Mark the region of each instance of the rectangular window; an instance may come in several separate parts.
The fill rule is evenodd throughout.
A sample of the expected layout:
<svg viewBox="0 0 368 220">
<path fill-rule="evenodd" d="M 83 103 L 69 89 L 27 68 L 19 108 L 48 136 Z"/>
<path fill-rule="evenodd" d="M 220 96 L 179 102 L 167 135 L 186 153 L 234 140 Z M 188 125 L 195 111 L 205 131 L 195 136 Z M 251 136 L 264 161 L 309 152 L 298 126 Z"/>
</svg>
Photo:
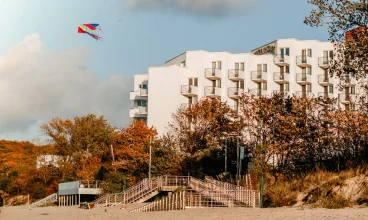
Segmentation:
<svg viewBox="0 0 368 220">
<path fill-rule="evenodd" d="M 139 101 L 137 102 L 138 106 L 143 107 L 147 107 L 147 105 L 146 101 Z"/>
<path fill-rule="evenodd" d="M 240 81 L 240 88 L 243 89 L 244 89 L 244 81 Z"/>
<path fill-rule="evenodd" d="M 198 88 L 198 78 L 194 78 L 194 86 L 197 86 Z"/>
<path fill-rule="evenodd" d="M 244 71 L 244 63 L 240 63 L 240 67 L 241 71 Z"/>
<path fill-rule="evenodd" d="M 212 62 L 212 69 L 216 69 L 216 62 Z"/>
<path fill-rule="evenodd" d="M 280 54 L 282 58 L 284 57 L 285 53 L 285 52 L 284 48 L 280 48 Z"/>
<path fill-rule="evenodd" d="M 285 91 L 289 91 L 289 83 L 284 84 L 285 87 L 284 88 Z"/>
<path fill-rule="evenodd" d="M 235 63 L 235 70 L 239 70 L 239 63 Z"/>
<path fill-rule="evenodd" d="M 263 85 L 263 90 L 267 90 L 267 82 L 264 82 Z"/>
<path fill-rule="evenodd" d="M 221 68 L 221 61 L 218 61 L 218 64 L 217 69 L 221 70 L 222 66 Z"/>
<path fill-rule="evenodd" d="M 221 88 L 221 79 L 217 79 L 219 80 L 216 80 L 216 87 Z"/>
<path fill-rule="evenodd" d="M 333 93 L 333 86 L 329 86 L 329 93 Z"/>
<path fill-rule="evenodd" d="M 290 54 L 290 49 L 289 48 L 285 48 L 285 55 L 289 56 Z"/>
<path fill-rule="evenodd" d="M 351 94 L 355 94 L 355 86 L 352 86 L 351 89 Z"/>
<path fill-rule="evenodd" d="M 333 56 L 333 50 L 332 50 L 330 51 L 329 52 L 329 58 L 331 58 L 332 60 Z"/>
<path fill-rule="evenodd" d="M 308 49 L 308 57 L 312 57 L 312 49 Z"/>
<path fill-rule="evenodd" d="M 311 67 L 307 67 L 307 74 L 312 75 L 312 68 Z"/>
<path fill-rule="evenodd" d="M 307 92 L 312 92 L 312 85 L 310 84 L 308 85 L 307 86 Z"/>
<path fill-rule="evenodd" d="M 263 72 L 267 72 L 267 64 L 263 64 Z"/>
<path fill-rule="evenodd" d="M 285 73 L 289 73 L 290 69 L 289 71 L 290 67 L 289 66 L 285 66 Z"/>
</svg>

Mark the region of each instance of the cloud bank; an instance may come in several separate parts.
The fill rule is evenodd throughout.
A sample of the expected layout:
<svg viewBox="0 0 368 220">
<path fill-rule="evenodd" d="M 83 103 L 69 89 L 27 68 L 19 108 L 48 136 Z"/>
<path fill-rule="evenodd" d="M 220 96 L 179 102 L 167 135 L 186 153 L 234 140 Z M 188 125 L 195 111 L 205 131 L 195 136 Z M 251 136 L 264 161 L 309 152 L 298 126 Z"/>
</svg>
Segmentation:
<svg viewBox="0 0 368 220">
<path fill-rule="evenodd" d="M 24 136 L 28 137 L 27 132 L 34 130 L 35 125 L 41 121 L 47 122 L 54 117 L 67 117 L 71 118 L 91 113 L 99 115 L 104 115 L 112 125 L 121 127 L 129 123 L 129 107 L 131 104 L 129 100 L 129 91 L 131 90 L 133 79 L 124 77 L 120 75 L 111 75 L 107 80 L 100 80 L 92 70 L 88 69 L 85 65 L 92 51 L 81 48 L 54 52 L 48 50 L 43 46 L 39 36 L 36 33 L 25 37 L 23 41 L 12 47 L 4 57 L 0 57 L 0 137 L 6 137 L 7 133 L 14 138 L 14 134 L 25 134 Z"/>
<path fill-rule="evenodd" d="M 125 6 L 129 9 L 141 10 L 156 11 L 165 11 L 180 12 L 188 14 L 200 15 L 207 16 L 220 16 L 229 15 L 232 13 L 237 13 L 238 15 L 246 12 L 255 5 L 256 2 L 262 0 L 125 0 Z"/>
</svg>

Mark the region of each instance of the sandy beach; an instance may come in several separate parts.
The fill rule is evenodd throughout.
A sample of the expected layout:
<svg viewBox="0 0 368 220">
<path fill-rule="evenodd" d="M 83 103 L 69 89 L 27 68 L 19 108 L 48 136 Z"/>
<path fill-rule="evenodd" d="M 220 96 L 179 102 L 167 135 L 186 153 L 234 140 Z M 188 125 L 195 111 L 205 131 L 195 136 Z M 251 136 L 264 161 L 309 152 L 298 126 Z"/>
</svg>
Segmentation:
<svg viewBox="0 0 368 220">
<path fill-rule="evenodd" d="M 120 209 L 120 207 L 97 208 L 89 210 L 80 209 L 76 206 L 72 207 L 56 207 L 34 208 L 30 210 L 23 207 L 1 207 L 0 220 L 44 220 L 48 219 L 59 220 L 116 220 L 120 219 L 139 220 L 147 219 L 154 220 L 207 220 L 218 219 L 222 220 L 253 219 L 280 219 L 284 220 L 307 219 L 332 219 L 336 220 L 343 219 L 368 219 L 368 208 L 350 208 L 335 210 L 324 209 L 290 208 L 270 208 L 264 209 L 254 208 L 214 208 L 188 209 L 179 211 L 140 213 L 128 213 L 131 209 L 141 206 L 142 204 L 127 205 L 127 209 Z"/>
</svg>

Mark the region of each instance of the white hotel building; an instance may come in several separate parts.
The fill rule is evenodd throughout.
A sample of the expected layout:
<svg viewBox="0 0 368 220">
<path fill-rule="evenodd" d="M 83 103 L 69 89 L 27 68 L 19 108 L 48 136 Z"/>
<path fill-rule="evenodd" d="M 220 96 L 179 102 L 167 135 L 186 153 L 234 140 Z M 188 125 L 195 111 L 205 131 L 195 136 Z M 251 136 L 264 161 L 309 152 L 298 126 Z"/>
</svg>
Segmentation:
<svg viewBox="0 0 368 220">
<path fill-rule="evenodd" d="M 204 97 L 219 98 L 236 110 L 238 95 L 249 90 L 256 96 L 265 95 L 271 95 L 275 92 L 284 92 L 291 95 L 310 97 L 316 97 L 320 96 L 338 98 L 337 105 L 347 108 L 351 105 L 355 91 L 355 83 L 352 77 L 343 82 L 334 78 L 330 78 L 328 73 L 329 61 L 333 54 L 333 47 L 331 43 L 314 40 L 280 39 L 253 50 L 249 53 L 235 54 L 224 52 L 188 51 L 168 61 L 162 66 L 149 68 L 147 74 L 137 74 L 134 78 L 134 91 L 130 93 L 130 99 L 134 102 L 134 106 L 130 111 L 130 118 L 146 121 L 148 126 L 154 126 L 160 135 L 166 132 L 167 124 L 172 121 L 172 115 L 180 106 L 193 104 Z M 339 82 L 345 87 L 343 92 L 336 89 Z"/>
</svg>

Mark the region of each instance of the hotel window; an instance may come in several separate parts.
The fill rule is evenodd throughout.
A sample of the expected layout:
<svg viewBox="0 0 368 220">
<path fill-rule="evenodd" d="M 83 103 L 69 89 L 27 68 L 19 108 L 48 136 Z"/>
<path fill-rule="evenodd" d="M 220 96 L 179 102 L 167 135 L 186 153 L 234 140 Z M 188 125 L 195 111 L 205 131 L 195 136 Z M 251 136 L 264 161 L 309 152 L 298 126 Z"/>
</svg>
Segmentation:
<svg viewBox="0 0 368 220">
<path fill-rule="evenodd" d="M 147 107 L 147 102 L 145 101 L 137 101 L 137 105 L 143 107 Z"/>
<path fill-rule="evenodd" d="M 194 86 L 198 86 L 198 78 L 189 78 L 189 85 Z"/>
<path fill-rule="evenodd" d="M 221 88 L 221 79 L 219 79 L 215 81 L 215 83 L 216 87 Z"/>
<path fill-rule="evenodd" d="M 311 67 L 307 67 L 307 74 L 312 75 L 312 68 Z"/>
<path fill-rule="evenodd" d="M 221 63 L 222 65 L 221 61 L 218 61 L 217 64 L 218 64 L 217 69 L 221 70 L 221 66 L 222 68 Z"/>
<path fill-rule="evenodd" d="M 329 51 L 329 58 L 332 59 L 333 57 L 333 50 Z"/>
<path fill-rule="evenodd" d="M 289 83 L 285 83 L 284 85 L 284 89 L 285 91 L 289 91 Z"/>
<path fill-rule="evenodd" d="M 350 93 L 353 94 L 355 94 L 355 86 L 352 86 L 351 89 Z"/>
<path fill-rule="evenodd" d="M 244 71 L 244 62 L 240 63 L 240 70 L 243 71 Z"/>
<path fill-rule="evenodd" d="M 267 72 L 267 64 L 263 64 L 263 72 Z"/>
<path fill-rule="evenodd" d="M 289 56 L 290 54 L 290 49 L 289 48 L 285 48 L 285 55 Z"/>
<path fill-rule="evenodd" d="M 242 89 L 244 89 L 244 81 L 240 81 L 239 84 L 241 85 L 239 87 Z"/>
<path fill-rule="evenodd" d="M 312 57 L 312 49 L 308 49 L 308 55 L 307 53 L 308 57 Z"/>
<path fill-rule="evenodd" d="M 289 73 L 290 69 L 289 71 L 290 67 L 289 66 L 285 66 L 285 73 Z"/>
<path fill-rule="evenodd" d="M 262 83 L 263 85 L 263 90 L 267 90 L 267 82 Z"/>
<path fill-rule="evenodd" d="M 307 86 L 307 92 L 312 92 L 312 85 L 310 84 L 308 85 Z"/>
<path fill-rule="evenodd" d="M 333 93 L 333 86 L 329 86 L 329 93 Z"/>
</svg>

